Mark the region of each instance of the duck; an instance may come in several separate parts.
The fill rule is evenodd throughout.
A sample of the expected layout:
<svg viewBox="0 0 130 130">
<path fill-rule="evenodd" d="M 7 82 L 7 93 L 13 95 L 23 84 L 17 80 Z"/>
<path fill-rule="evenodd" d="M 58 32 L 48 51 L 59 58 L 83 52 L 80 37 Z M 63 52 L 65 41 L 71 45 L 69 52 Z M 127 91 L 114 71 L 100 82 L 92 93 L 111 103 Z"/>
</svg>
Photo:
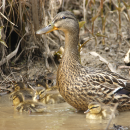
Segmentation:
<svg viewBox="0 0 130 130">
<path fill-rule="evenodd" d="M 65 101 L 61 95 L 60 95 L 58 91 L 51 91 L 54 89 L 52 88 L 45 90 L 45 89 L 41 87 L 37 87 L 36 90 L 35 95 L 34 93 L 33 101 L 38 102 L 40 102 L 44 104 L 54 104 L 61 103 L 65 102 Z"/>
<path fill-rule="evenodd" d="M 73 13 L 69 11 L 62 11 L 64 12 L 59 12 L 54 18 L 51 23 L 44 28 L 40 29 L 36 31 L 36 35 L 45 34 L 49 33 L 55 30 L 59 30 L 63 32 L 65 36 L 65 40 L 64 51 L 62 58 L 58 67 L 56 83 L 60 94 L 65 100 L 67 102 L 72 106 L 78 110 L 85 111 L 88 106 L 89 103 L 94 102 L 100 102 L 104 104 L 111 105 L 115 105 L 118 101 L 118 105 L 117 110 L 122 111 L 130 110 L 130 80 L 114 72 L 109 71 L 101 69 L 94 68 L 81 65 L 80 60 L 80 54 L 78 50 L 79 48 L 78 44 L 79 40 L 79 26 L 78 21 Z"/>
<path fill-rule="evenodd" d="M 95 119 L 97 120 L 100 119 L 98 120 L 103 119 L 109 119 L 114 109 L 113 107 L 101 105 L 99 102 L 91 102 L 90 104 L 89 102 L 88 109 L 88 110 L 83 113 L 86 113 L 86 118 L 89 119 Z M 116 111 L 113 116 L 114 118 L 117 114 L 118 116 L 118 111 Z"/>
<path fill-rule="evenodd" d="M 13 102 L 14 110 L 20 112 L 27 112 L 31 113 L 36 112 L 36 113 L 40 112 L 44 112 L 46 108 L 42 103 L 38 103 L 31 100 L 23 100 L 24 98 L 22 94 L 20 95 L 21 94 L 13 96 Z"/>
</svg>

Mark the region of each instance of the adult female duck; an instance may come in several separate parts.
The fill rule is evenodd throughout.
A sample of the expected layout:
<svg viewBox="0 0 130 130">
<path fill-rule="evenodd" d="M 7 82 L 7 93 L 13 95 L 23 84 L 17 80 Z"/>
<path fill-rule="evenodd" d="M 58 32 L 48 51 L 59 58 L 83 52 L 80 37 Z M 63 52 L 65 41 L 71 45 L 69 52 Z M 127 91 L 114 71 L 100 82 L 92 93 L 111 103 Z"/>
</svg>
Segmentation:
<svg viewBox="0 0 130 130">
<path fill-rule="evenodd" d="M 67 102 L 78 110 L 84 110 L 88 107 L 88 103 L 95 101 L 97 102 L 101 102 L 105 104 L 114 104 L 118 102 L 119 103 L 118 108 L 118 110 L 129 110 L 130 108 L 130 82 L 126 79 L 115 73 L 109 71 L 99 70 L 98 69 L 85 67 L 80 64 L 78 48 L 79 34 L 79 26 L 78 22 L 73 13 L 72 13 L 68 11 L 64 11 L 66 12 L 61 12 L 56 15 L 51 24 L 50 24 L 46 27 L 37 31 L 36 34 L 43 34 L 48 33 L 55 30 L 60 30 L 64 32 L 65 36 L 65 50 L 57 72 L 57 84 L 60 93 Z"/>
</svg>

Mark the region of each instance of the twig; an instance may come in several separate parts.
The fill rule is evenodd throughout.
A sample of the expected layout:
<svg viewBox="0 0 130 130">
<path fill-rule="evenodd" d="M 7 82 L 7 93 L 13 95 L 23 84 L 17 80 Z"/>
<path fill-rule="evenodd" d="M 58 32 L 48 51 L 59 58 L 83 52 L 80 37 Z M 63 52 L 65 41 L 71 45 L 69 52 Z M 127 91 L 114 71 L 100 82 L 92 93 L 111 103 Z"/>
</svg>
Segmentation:
<svg viewBox="0 0 130 130">
<path fill-rule="evenodd" d="M 28 84 L 30 88 L 34 91 L 37 91 L 29 84 Z"/>
<path fill-rule="evenodd" d="M 9 81 L 13 82 L 12 81 L 11 79 L 13 78 L 9 79 L 9 78 L 12 74 L 15 80 L 16 80 L 13 74 L 13 73 L 17 73 L 18 72 L 13 72 L 11 73 L 7 76 L 4 75 L 2 76 L 4 80 L 2 80 L 1 84 L 3 84 L 6 80 L 7 82 Z M 4 76 L 5 76 L 5 77 L 4 78 Z"/>
<path fill-rule="evenodd" d="M 114 107 L 114 109 L 112 113 L 111 114 L 110 118 L 106 127 L 105 130 L 108 130 L 108 128 L 113 118 L 115 112 L 118 105 L 118 103 L 116 103 Z"/>
<path fill-rule="evenodd" d="M 86 7 L 85 9 L 86 0 L 83 0 L 83 10 L 84 14 L 83 12 L 84 21 L 86 21 Z"/>
<path fill-rule="evenodd" d="M 0 16 L 1 15 L 8 21 L 13 25 L 17 27 L 19 27 L 12 22 L 4 15 L 0 12 Z"/>
<path fill-rule="evenodd" d="M 120 66 L 117 68 L 122 69 L 130 69 L 130 66 Z"/>
<path fill-rule="evenodd" d="M 125 56 L 124 61 L 127 65 L 130 61 L 129 58 L 130 58 L 129 56 L 130 52 L 130 49 L 129 49 Z"/>
<path fill-rule="evenodd" d="M 79 48 L 79 52 L 80 52 L 82 47 L 89 41 L 93 39 L 95 39 L 93 38 L 95 37 L 91 38 L 84 42 Z"/>
<path fill-rule="evenodd" d="M 39 22 L 38 11 L 37 1 L 33 0 L 31 0 L 32 4 L 32 12 L 34 25 L 34 29 L 35 31 L 38 30 L 39 26 Z"/>
<path fill-rule="evenodd" d="M 51 41 L 52 41 L 54 46 L 58 46 L 56 47 L 59 48 L 59 45 L 52 39 L 48 36 L 46 37 Z M 50 41 L 50 43 L 51 43 L 51 42 Z"/>
<path fill-rule="evenodd" d="M 13 63 L 17 63 L 16 62 L 20 57 L 22 53 L 23 53 L 25 49 L 23 49 L 19 55 L 13 60 Z"/>
<path fill-rule="evenodd" d="M 15 50 L 7 56 L 5 57 L 7 58 L 3 58 L 0 62 L 0 66 L 4 64 L 4 62 L 5 64 L 7 60 L 8 61 L 16 55 L 18 51 L 20 44 L 23 38 L 27 33 L 26 32 L 20 40 Z"/>
<path fill-rule="evenodd" d="M 96 57 L 99 57 L 99 59 L 107 64 L 109 68 L 112 72 L 118 72 L 116 70 L 111 63 L 110 63 L 97 53 L 95 52 L 89 52 L 90 54 Z"/>
</svg>

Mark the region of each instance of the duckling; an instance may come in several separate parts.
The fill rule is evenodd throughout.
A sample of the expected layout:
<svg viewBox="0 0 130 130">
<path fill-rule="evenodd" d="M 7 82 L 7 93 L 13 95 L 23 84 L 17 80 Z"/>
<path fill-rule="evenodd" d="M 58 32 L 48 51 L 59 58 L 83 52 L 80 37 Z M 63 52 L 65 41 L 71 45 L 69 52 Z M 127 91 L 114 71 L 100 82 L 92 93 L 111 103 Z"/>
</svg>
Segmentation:
<svg viewBox="0 0 130 130">
<path fill-rule="evenodd" d="M 44 97 L 42 102 L 46 104 L 56 104 L 65 102 L 65 101 L 62 96 L 58 93 L 57 94 L 53 94 L 49 93 L 51 94 L 46 94 L 45 97 Z"/>
<path fill-rule="evenodd" d="M 36 112 L 43 112 L 46 108 L 43 104 L 39 103 L 29 100 L 23 100 L 23 98 L 24 98 L 22 94 L 17 95 L 13 96 L 13 100 L 14 110 L 21 112 L 31 112 L 29 113 Z"/>
<path fill-rule="evenodd" d="M 54 86 L 56 83 L 55 84 L 56 76 L 56 72 L 49 72 L 48 74 L 48 72 L 45 74 L 43 75 L 45 76 L 39 75 L 37 81 L 36 79 L 36 84 L 39 88 L 39 86 L 42 87 L 46 88 L 46 89 L 50 87 L 50 86 Z"/>
<path fill-rule="evenodd" d="M 15 84 L 13 90 L 14 88 L 14 93 L 13 91 L 10 95 L 10 100 L 13 100 L 15 96 L 17 96 L 22 95 L 23 99 L 23 100 L 27 100 L 28 99 L 32 100 L 33 94 L 34 93 L 32 89 L 28 88 L 26 88 L 23 82 L 17 82 L 17 84 Z"/>
<path fill-rule="evenodd" d="M 88 105 L 88 110 L 83 113 L 86 113 L 86 118 L 89 119 L 98 119 L 96 120 L 101 119 L 109 119 L 111 115 L 112 111 L 113 113 L 113 108 L 109 106 L 104 106 L 97 102 L 93 102 Z M 116 111 L 114 116 L 115 118 L 115 115 L 119 114 L 118 113 L 118 111 Z"/>
<path fill-rule="evenodd" d="M 25 112 L 34 113 L 32 112 L 39 113 L 43 112 L 47 109 L 46 108 L 42 103 L 30 101 L 25 101 L 21 103 L 15 108 L 15 109 L 20 112 Z"/>
<path fill-rule="evenodd" d="M 15 96 L 19 96 L 20 95 L 21 97 L 21 94 L 23 98 L 23 102 L 25 100 L 32 100 L 34 95 L 34 92 L 30 89 L 25 89 L 21 90 L 11 93 L 10 98 L 10 100 L 13 100 Z"/>
<path fill-rule="evenodd" d="M 11 99 L 9 100 L 13 100 L 14 96 L 21 95 L 22 95 L 24 101 L 25 100 L 30 99 L 31 100 L 32 99 L 34 95 L 33 96 L 34 93 L 32 89 L 25 89 L 21 90 L 15 91 L 11 93 L 9 98 Z"/>
<path fill-rule="evenodd" d="M 16 106 L 20 104 L 22 101 L 23 103 L 24 97 L 23 98 L 22 94 L 18 94 L 20 95 L 14 95 L 13 98 L 13 105 Z"/>
<path fill-rule="evenodd" d="M 50 87 L 46 84 L 42 85 L 44 84 L 40 82 L 38 82 L 35 84 L 39 87 L 42 87 L 46 89 L 48 91 L 54 90 L 58 90 L 58 87 L 55 85 Z"/>
<path fill-rule="evenodd" d="M 51 89 L 46 90 L 40 87 L 39 86 L 36 90 L 35 95 L 33 98 L 33 101 L 45 103 L 43 104 L 52 104 L 65 102 L 65 101 L 62 97 L 58 92 L 59 91 L 51 91 Z"/>
<path fill-rule="evenodd" d="M 33 101 L 37 101 L 35 102 L 39 101 L 39 102 L 44 98 L 46 94 L 45 93 L 46 89 L 42 87 L 37 87 L 36 89 L 35 87 L 34 98 L 33 96 Z"/>
<path fill-rule="evenodd" d="M 19 81 L 20 82 L 16 82 L 12 88 L 15 92 L 16 91 L 21 90 L 26 88 L 25 84 L 23 82 Z"/>
<path fill-rule="evenodd" d="M 60 62 L 60 65 L 58 66 L 57 77 L 57 83 L 58 89 L 63 98 L 72 106 L 79 110 L 85 111 L 88 106 L 89 103 L 94 101 L 96 102 L 100 102 L 104 104 L 113 105 L 117 103 L 118 102 L 119 103 L 117 109 L 120 111 L 130 110 L 130 80 L 126 78 L 125 78 L 118 74 L 110 71 L 84 66 L 83 67 L 80 63 L 80 55 L 78 49 L 79 49 L 78 45 L 79 41 L 79 25 L 78 21 L 73 13 L 69 11 L 65 11 L 57 14 L 49 25 L 37 31 L 36 30 L 36 34 L 46 34 L 51 32 L 55 30 L 60 30 L 64 32 L 65 36 L 65 46 L 64 53 Z"/>
</svg>

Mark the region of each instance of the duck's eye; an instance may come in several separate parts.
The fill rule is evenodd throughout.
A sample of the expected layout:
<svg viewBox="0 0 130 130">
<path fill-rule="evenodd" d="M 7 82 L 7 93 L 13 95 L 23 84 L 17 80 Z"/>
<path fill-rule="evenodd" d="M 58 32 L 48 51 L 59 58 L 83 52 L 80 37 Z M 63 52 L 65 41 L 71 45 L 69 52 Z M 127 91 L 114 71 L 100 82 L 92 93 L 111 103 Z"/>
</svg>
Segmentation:
<svg viewBox="0 0 130 130">
<path fill-rule="evenodd" d="M 62 19 L 66 19 L 65 15 L 64 17 L 63 15 Z"/>
</svg>

